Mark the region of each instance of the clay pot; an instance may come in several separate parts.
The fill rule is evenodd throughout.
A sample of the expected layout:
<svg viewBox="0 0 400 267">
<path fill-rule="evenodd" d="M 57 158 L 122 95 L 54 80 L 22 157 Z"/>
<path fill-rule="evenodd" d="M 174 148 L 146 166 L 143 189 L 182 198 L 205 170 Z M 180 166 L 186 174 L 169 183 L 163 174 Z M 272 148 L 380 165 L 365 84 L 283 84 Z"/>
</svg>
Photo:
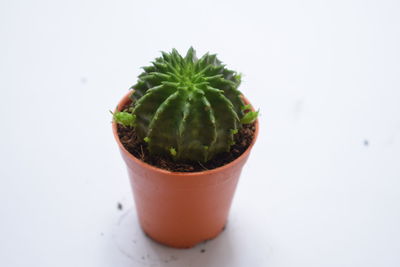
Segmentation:
<svg viewBox="0 0 400 267">
<path fill-rule="evenodd" d="M 180 172 L 172 172 L 152 166 L 140 160 L 128 152 L 119 140 L 116 123 L 112 124 L 113 132 L 123 158 L 127 166 L 140 224 L 144 232 L 157 242 L 176 248 L 188 248 L 206 240 L 213 239 L 224 229 L 236 186 L 243 166 L 247 160 L 258 133 L 258 122 L 256 122 L 256 132 L 252 143 L 243 154 L 232 162 L 219 168 L 205 171 L 188 173 Z M 118 104 L 119 109 L 130 103 L 129 93 Z"/>
</svg>

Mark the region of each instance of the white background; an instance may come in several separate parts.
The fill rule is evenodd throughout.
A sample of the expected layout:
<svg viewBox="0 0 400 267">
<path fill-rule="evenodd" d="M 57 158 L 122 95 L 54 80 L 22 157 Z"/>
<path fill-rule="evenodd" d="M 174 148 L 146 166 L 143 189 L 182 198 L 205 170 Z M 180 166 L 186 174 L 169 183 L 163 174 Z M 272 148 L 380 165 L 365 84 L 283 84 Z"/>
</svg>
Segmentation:
<svg viewBox="0 0 400 267">
<path fill-rule="evenodd" d="M 400 266 L 400 1 L 394 1 L 184 1 L 10 1 L 0 0 L 0 243 L 0 267 L 22 266 L 58 267 L 199 266 L 306 266 Z M 135 82 L 141 66 L 145 66 L 163 50 L 168 51 L 174 47 L 184 54 L 191 44 L 201 55 L 208 51 L 217 53 L 224 63 L 245 75 L 241 90 L 261 112 L 259 138 L 245 167 L 232 208 L 227 230 L 217 239 L 189 250 L 175 250 L 158 245 L 144 237 L 138 226 L 125 168 L 112 135 L 109 112 Z M 117 209 L 117 202 L 123 203 L 123 211 Z"/>
</svg>

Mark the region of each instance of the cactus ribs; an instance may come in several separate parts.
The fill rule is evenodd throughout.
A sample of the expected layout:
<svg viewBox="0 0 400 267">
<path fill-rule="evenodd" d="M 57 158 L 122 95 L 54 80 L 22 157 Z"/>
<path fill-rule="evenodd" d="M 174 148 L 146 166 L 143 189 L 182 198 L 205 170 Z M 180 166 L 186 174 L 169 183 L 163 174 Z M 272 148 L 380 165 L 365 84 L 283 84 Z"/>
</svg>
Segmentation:
<svg viewBox="0 0 400 267">
<path fill-rule="evenodd" d="M 182 56 L 174 49 L 169 53 L 162 52 L 162 56 L 155 59 L 150 66 L 143 67 L 143 71 L 138 77 L 137 83 L 131 87 L 132 91 L 130 97 L 131 103 L 113 114 L 114 121 L 118 123 L 121 141 L 133 155 L 151 164 L 166 169 L 177 171 L 199 171 L 219 167 L 237 158 L 250 144 L 254 134 L 254 123 L 258 115 L 249 104 L 245 102 L 242 94 L 238 89 L 241 82 L 241 75 L 234 71 L 229 69 L 219 60 L 215 54 L 205 54 L 201 58 L 197 58 L 195 50 L 191 47 L 187 52 L 186 56 Z"/>
</svg>

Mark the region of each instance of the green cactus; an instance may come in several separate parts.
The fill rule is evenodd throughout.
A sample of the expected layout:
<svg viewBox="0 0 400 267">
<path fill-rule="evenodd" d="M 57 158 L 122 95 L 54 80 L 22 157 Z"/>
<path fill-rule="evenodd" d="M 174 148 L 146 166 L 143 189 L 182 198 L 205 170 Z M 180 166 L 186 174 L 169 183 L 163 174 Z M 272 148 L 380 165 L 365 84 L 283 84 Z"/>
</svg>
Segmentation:
<svg viewBox="0 0 400 267">
<path fill-rule="evenodd" d="M 254 122 L 259 112 L 248 111 L 249 107 L 245 105 L 238 90 L 241 79 L 240 75 L 233 71 L 227 69 L 215 55 L 206 54 L 199 59 L 195 56 L 195 50 L 191 47 L 184 58 L 174 49 L 169 53 L 162 52 L 162 57 L 156 58 L 151 66 L 143 67 L 144 72 L 139 75 L 137 84 L 132 86 L 133 92 L 131 96 L 133 103 L 132 114 L 135 119 L 134 123 L 131 122 L 138 136 L 146 141 L 150 154 L 168 154 L 177 160 L 192 160 L 205 162 L 211 159 L 218 153 L 229 151 L 231 146 L 234 142 L 234 136 L 238 131 L 242 124 Z"/>
</svg>

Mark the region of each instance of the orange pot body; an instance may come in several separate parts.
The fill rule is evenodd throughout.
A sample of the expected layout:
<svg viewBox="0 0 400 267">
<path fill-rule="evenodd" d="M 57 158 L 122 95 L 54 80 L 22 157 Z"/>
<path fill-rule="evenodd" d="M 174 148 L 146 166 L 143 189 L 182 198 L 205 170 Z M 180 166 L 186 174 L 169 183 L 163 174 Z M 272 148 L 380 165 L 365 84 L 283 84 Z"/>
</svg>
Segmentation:
<svg viewBox="0 0 400 267">
<path fill-rule="evenodd" d="M 154 167 L 136 158 L 125 149 L 118 137 L 116 124 L 113 122 L 113 132 L 119 146 L 121 154 L 127 166 L 140 224 L 144 232 L 155 241 L 175 248 L 188 248 L 206 240 L 214 238 L 224 229 L 234 194 L 243 166 L 247 160 L 258 133 L 258 123 L 256 123 L 256 132 L 252 144 L 241 156 L 229 164 L 215 169 L 199 172 L 186 173 L 180 172 L 172 172 Z M 117 107 L 121 108 L 130 102 L 129 93 L 121 101 Z"/>
</svg>

